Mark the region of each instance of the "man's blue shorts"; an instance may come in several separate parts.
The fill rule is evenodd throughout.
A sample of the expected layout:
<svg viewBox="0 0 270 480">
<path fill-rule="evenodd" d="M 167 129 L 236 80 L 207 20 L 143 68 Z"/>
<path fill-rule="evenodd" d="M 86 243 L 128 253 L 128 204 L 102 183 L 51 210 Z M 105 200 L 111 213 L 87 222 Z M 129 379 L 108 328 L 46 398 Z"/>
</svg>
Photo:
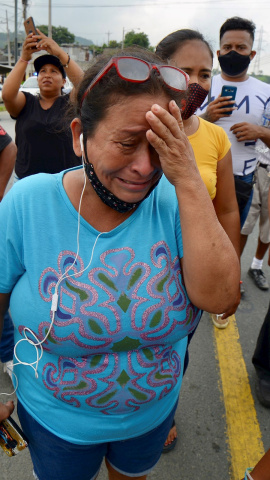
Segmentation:
<svg viewBox="0 0 270 480">
<path fill-rule="evenodd" d="M 34 468 L 34 472 L 39 480 L 94 480 L 98 473 L 104 456 L 114 469 L 123 474 L 132 478 L 148 474 L 158 461 L 162 453 L 163 447 L 172 424 L 177 404 L 173 408 L 167 418 L 158 427 L 143 435 L 123 441 L 118 441 L 92 445 L 78 445 L 70 443 L 56 436 L 40 425 L 24 408 L 18 401 L 18 413 L 22 428 L 29 442 L 29 448 Z"/>
</svg>

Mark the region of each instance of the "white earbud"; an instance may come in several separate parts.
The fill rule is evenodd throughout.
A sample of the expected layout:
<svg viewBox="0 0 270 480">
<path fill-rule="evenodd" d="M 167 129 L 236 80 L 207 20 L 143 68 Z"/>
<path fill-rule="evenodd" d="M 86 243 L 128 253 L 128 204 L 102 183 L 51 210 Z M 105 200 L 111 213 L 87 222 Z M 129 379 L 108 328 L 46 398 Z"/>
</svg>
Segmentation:
<svg viewBox="0 0 270 480">
<path fill-rule="evenodd" d="M 83 135 L 81 132 L 80 137 L 80 144 L 82 153 L 82 155 L 84 151 L 83 142 Z"/>
</svg>

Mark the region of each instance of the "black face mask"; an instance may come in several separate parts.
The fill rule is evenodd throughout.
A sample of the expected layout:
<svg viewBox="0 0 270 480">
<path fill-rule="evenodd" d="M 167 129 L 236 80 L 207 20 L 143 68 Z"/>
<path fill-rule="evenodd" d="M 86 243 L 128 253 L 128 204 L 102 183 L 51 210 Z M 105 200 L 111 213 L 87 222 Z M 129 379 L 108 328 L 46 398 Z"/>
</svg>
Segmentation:
<svg viewBox="0 0 270 480">
<path fill-rule="evenodd" d="M 238 75 L 247 70 L 251 60 L 249 55 L 244 55 L 240 54 L 233 50 L 230 51 L 230 52 L 224 55 L 219 55 L 218 60 L 222 71 L 229 76 L 233 77 Z"/>
<path fill-rule="evenodd" d="M 208 91 L 207 91 L 197 83 L 193 83 L 188 86 L 188 98 L 185 107 L 181 113 L 182 119 L 185 120 L 191 117 L 199 107 L 200 107 L 207 96 L 208 95 Z"/>
<path fill-rule="evenodd" d="M 129 211 L 140 205 L 141 202 L 147 198 L 156 186 L 157 186 L 162 175 L 160 172 L 160 176 L 143 199 L 139 202 L 131 203 L 123 201 L 117 197 L 104 186 L 100 181 L 97 176 L 91 163 L 85 163 L 84 165 L 85 171 L 90 182 L 92 186 L 96 193 L 99 197 L 106 205 L 119 212 L 124 213 Z"/>
</svg>

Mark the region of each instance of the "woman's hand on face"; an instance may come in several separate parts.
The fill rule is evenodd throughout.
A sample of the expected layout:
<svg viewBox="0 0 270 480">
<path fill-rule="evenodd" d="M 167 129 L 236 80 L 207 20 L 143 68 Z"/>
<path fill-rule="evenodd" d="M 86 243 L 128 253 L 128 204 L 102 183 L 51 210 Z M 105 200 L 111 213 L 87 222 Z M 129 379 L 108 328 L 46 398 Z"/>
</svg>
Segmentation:
<svg viewBox="0 0 270 480">
<path fill-rule="evenodd" d="M 162 169 L 166 177 L 174 186 L 186 176 L 190 176 L 192 164 L 196 170 L 197 169 L 193 150 L 187 137 L 184 132 L 184 128 L 180 110 L 174 101 L 170 101 L 169 106 L 169 112 L 155 103 L 146 114 L 146 118 L 151 128 L 146 133 L 147 139 L 158 154 Z"/>
<path fill-rule="evenodd" d="M 37 50 L 45 50 L 50 54 L 57 56 L 61 53 L 61 49 L 57 43 L 51 38 L 48 37 L 44 34 L 38 29 L 37 28 L 38 35 L 35 37 L 40 40 L 37 44 Z"/>
<path fill-rule="evenodd" d="M 10 416 L 14 409 L 14 405 L 13 401 L 8 401 L 6 404 L 0 403 L 0 422 L 4 420 Z"/>
</svg>

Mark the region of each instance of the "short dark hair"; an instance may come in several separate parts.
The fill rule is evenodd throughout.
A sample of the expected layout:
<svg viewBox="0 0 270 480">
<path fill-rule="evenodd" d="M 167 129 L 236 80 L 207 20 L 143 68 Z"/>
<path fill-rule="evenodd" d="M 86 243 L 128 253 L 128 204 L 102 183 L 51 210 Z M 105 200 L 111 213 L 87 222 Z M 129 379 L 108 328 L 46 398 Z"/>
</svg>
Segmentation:
<svg viewBox="0 0 270 480">
<path fill-rule="evenodd" d="M 252 42 L 254 42 L 255 31 L 256 29 L 256 25 L 250 20 L 235 16 L 226 20 L 220 29 L 220 41 L 225 33 L 228 31 L 235 30 L 242 30 L 247 31 L 250 35 L 252 39 Z"/>
<path fill-rule="evenodd" d="M 163 95 L 167 96 L 169 100 L 173 99 L 180 107 L 182 98 L 186 98 L 186 92 L 175 91 L 166 86 L 159 76 L 152 70 L 150 78 L 146 82 L 140 83 L 135 83 L 124 80 L 119 77 L 114 67 L 110 69 L 86 96 L 82 103 L 82 99 L 85 92 L 95 77 L 104 67 L 112 57 L 112 55 L 106 53 L 97 57 L 96 60 L 85 73 L 83 78 L 76 90 L 76 97 L 73 101 L 73 110 L 72 115 L 80 119 L 82 126 L 85 141 L 94 134 L 99 122 L 103 120 L 109 108 L 123 101 L 123 97 L 146 95 L 150 95 L 154 96 Z M 136 46 L 127 48 L 117 52 L 113 56 L 132 56 L 159 65 L 166 63 L 158 56 L 154 52 Z"/>
<path fill-rule="evenodd" d="M 183 47 L 184 44 L 189 41 L 195 40 L 203 42 L 207 47 L 213 61 L 213 51 L 209 43 L 199 31 L 188 29 L 182 29 L 174 32 L 170 34 L 163 38 L 156 48 L 156 52 L 159 56 L 165 60 L 168 60 L 179 48 Z"/>
</svg>

